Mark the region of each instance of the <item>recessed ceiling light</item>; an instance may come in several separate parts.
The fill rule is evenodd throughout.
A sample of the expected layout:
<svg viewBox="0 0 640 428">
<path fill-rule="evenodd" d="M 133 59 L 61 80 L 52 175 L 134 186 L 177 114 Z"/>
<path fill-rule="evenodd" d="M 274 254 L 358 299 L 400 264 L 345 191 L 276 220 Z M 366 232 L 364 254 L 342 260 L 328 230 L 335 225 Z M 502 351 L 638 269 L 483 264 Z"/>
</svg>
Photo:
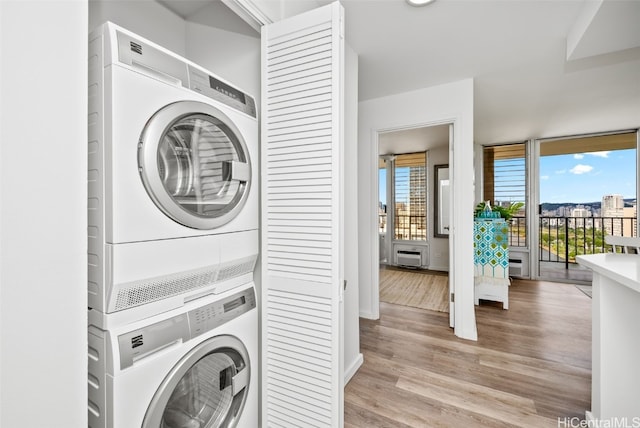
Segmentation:
<svg viewBox="0 0 640 428">
<path fill-rule="evenodd" d="M 406 0 L 409 5 L 418 7 L 419 6 L 424 6 L 431 3 L 435 1 L 436 0 Z"/>
</svg>

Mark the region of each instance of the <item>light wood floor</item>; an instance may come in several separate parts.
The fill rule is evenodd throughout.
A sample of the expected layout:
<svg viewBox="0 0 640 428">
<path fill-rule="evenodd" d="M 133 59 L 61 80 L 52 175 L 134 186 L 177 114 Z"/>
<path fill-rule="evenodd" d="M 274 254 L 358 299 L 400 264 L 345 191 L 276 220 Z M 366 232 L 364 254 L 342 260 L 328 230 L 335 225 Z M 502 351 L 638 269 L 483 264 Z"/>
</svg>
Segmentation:
<svg viewBox="0 0 640 428">
<path fill-rule="evenodd" d="M 345 427 L 391 428 L 428 427 L 558 427 L 558 418 L 584 417 L 584 412 L 590 408 L 591 358 L 591 300 L 571 284 L 515 280 L 510 288 L 510 310 L 502 310 L 501 305 L 483 301 L 476 309 L 479 340 L 475 342 L 456 338 L 448 326 L 448 314 L 397 305 L 382 303 L 380 321 L 360 319 L 361 347 L 364 356 L 364 364 L 345 389 Z"/>
<path fill-rule="evenodd" d="M 421 271 L 401 269 L 384 268 L 380 269 L 379 278 L 379 282 L 380 301 L 442 312 L 449 312 L 449 304 L 448 299 L 449 295 L 448 276 L 443 273 L 431 271 Z"/>
</svg>

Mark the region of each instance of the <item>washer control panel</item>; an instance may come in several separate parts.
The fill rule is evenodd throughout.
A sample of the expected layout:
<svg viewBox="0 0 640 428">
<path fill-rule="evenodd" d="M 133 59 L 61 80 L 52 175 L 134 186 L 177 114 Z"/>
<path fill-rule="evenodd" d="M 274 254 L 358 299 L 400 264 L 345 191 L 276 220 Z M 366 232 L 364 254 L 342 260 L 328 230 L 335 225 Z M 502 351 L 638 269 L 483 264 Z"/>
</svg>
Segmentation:
<svg viewBox="0 0 640 428">
<path fill-rule="evenodd" d="M 188 315 L 191 333 L 192 338 L 218 327 L 243 314 L 256 307 L 256 301 L 254 287 L 240 291 L 228 297 L 199 308 L 189 311 Z"/>
<path fill-rule="evenodd" d="M 233 294 L 227 297 L 170 318 L 118 336 L 118 342 L 120 358 L 120 368 L 124 369 L 131 366 L 136 362 L 168 347 L 181 342 L 185 342 L 222 325 L 257 307 L 254 287 L 250 287 Z"/>
</svg>

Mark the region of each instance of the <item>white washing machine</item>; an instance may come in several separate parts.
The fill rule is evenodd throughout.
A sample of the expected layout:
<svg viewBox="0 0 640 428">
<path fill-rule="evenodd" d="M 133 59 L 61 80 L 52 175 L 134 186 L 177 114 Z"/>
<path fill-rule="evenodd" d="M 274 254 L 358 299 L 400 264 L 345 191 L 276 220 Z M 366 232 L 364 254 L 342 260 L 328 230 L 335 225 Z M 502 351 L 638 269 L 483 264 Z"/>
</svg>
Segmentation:
<svg viewBox="0 0 640 428">
<path fill-rule="evenodd" d="M 258 424 L 258 331 L 256 302 L 253 284 L 215 296 L 211 295 L 183 307 L 132 324 L 105 331 L 93 327 L 89 328 L 89 399 L 88 412 L 90 428 L 215 428 L 223 427 L 256 428 Z"/>
<path fill-rule="evenodd" d="M 258 253 L 258 125 L 255 101 L 253 97 L 201 67 L 149 41 L 111 23 L 105 23 L 89 36 L 89 136 L 88 140 L 89 288 L 90 323 L 104 330 L 181 306 L 187 301 L 211 293 L 219 293 L 252 280 Z"/>
</svg>

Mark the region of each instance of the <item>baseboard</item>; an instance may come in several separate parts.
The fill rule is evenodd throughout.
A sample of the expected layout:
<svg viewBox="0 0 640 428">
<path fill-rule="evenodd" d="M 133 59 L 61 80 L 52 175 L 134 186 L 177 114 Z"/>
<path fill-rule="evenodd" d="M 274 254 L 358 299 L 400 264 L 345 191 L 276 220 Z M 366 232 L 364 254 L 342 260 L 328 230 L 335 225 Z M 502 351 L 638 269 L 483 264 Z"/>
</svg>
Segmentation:
<svg viewBox="0 0 640 428">
<path fill-rule="evenodd" d="M 477 330 L 473 328 L 466 330 L 461 329 L 463 328 L 454 328 L 455 335 L 460 338 L 463 339 L 475 341 L 478 341 Z"/>
<path fill-rule="evenodd" d="M 449 270 L 449 266 L 437 266 L 431 265 L 427 268 L 430 270 L 437 271 L 448 272 Z"/>
<path fill-rule="evenodd" d="M 363 363 L 363 354 L 359 353 L 349 366 L 350 367 L 345 367 L 344 376 L 344 385 L 346 385 L 356 373 Z"/>
<path fill-rule="evenodd" d="M 375 320 L 379 318 L 375 317 L 373 313 L 369 312 L 360 311 L 359 316 L 361 318 L 372 320 Z"/>
</svg>

